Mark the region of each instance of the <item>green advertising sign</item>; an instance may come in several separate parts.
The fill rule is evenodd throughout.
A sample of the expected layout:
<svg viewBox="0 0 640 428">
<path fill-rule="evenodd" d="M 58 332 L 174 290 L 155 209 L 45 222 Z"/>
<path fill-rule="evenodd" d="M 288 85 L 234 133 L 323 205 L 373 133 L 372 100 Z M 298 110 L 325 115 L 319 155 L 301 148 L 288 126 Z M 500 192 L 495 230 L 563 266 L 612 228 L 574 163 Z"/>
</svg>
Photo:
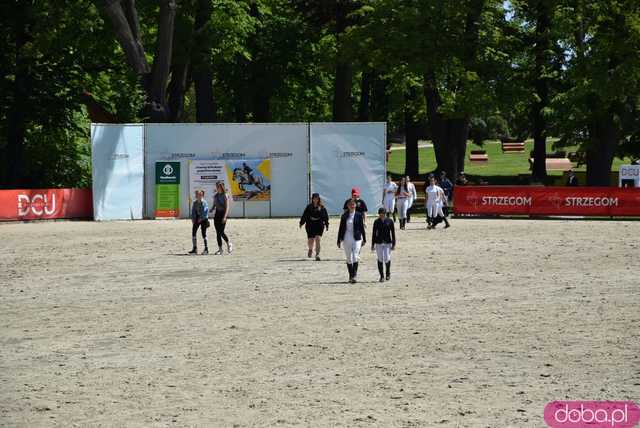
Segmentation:
<svg viewBox="0 0 640 428">
<path fill-rule="evenodd" d="M 179 217 L 179 210 L 180 202 L 179 195 L 180 173 L 180 162 L 156 162 L 156 204 L 155 217 Z"/>
</svg>

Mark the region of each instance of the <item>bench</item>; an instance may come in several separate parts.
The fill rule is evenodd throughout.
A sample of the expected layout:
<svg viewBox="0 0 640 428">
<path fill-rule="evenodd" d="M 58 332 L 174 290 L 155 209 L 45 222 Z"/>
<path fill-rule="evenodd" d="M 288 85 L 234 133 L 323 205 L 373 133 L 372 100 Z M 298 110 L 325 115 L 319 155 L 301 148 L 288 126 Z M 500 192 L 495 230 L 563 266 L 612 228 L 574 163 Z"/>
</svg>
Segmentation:
<svg viewBox="0 0 640 428">
<path fill-rule="evenodd" d="M 524 141 L 502 140 L 501 141 L 501 145 L 503 153 L 521 153 L 525 151 L 525 143 Z"/>
<path fill-rule="evenodd" d="M 546 158 L 545 162 L 546 170 L 551 171 L 567 171 L 573 168 L 572 162 L 567 158 Z M 531 168 L 533 165 L 533 158 L 530 158 L 529 161 Z"/>
<path fill-rule="evenodd" d="M 469 157 L 469 161 L 473 163 L 485 163 L 489 160 L 488 156 L 484 150 L 472 150 L 470 153 Z"/>
</svg>

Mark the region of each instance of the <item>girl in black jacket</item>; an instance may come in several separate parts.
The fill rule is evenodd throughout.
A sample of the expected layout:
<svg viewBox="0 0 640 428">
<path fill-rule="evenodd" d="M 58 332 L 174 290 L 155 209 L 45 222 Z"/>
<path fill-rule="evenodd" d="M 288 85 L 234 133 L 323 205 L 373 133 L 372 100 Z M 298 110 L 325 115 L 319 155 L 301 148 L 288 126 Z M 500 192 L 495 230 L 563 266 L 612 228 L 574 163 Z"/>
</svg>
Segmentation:
<svg viewBox="0 0 640 428">
<path fill-rule="evenodd" d="M 349 283 L 356 283 L 360 249 L 362 245 L 366 242 L 364 223 L 364 217 L 362 213 L 356 211 L 356 202 L 352 199 L 346 202 L 348 210 L 342 215 L 339 229 L 337 243 L 339 249 L 343 243 L 346 256 L 349 275 Z"/>
<path fill-rule="evenodd" d="M 379 281 L 382 282 L 385 280 L 383 264 L 386 265 L 386 280 L 390 280 L 391 255 L 391 251 L 395 249 L 396 241 L 394 224 L 393 220 L 385 215 L 385 208 L 379 208 L 378 212 L 379 216 L 375 221 L 373 225 L 371 250 L 376 250 L 378 263 L 378 268 L 380 276 Z"/>
<path fill-rule="evenodd" d="M 313 250 L 315 245 L 316 260 L 321 261 L 319 256 L 321 247 L 320 242 L 322 236 L 325 229 L 328 231 L 329 225 L 328 213 L 323 205 L 319 193 L 314 193 L 311 198 L 311 202 L 305 209 L 299 223 L 300 228 L 305 225 L 308 241 L 308 258 L 312 257 Z"/>
</svg>

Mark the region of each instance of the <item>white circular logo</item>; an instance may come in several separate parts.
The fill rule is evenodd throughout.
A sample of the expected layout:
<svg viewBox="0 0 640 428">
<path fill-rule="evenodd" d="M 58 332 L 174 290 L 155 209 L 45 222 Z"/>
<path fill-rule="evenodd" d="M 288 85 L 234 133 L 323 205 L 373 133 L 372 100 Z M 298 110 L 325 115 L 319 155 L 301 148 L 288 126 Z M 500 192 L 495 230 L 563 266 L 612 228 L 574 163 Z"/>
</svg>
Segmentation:
<svg viewBox="0 0 640 428">
<path fill-rule="evenodd" d="M 163 171 L 164 175 L 168 176 L 172 175 L 174 171 L 171 165 L 170 164 L 167 164 L 163 167 Z"/>
</svg>

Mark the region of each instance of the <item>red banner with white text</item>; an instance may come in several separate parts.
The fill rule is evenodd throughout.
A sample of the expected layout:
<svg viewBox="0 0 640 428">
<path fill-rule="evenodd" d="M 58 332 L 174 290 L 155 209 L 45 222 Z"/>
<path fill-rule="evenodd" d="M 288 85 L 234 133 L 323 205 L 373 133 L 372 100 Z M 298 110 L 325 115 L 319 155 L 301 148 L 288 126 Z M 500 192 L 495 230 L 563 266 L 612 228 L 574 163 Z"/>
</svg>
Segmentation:
<svg viewBox="0 0 640 428">
<path fill-rule="evenodd" d="M 92 195 L 91 189 L 24 189 L 22 190 L 0 190 L 0 220 L 24 220 L 47 219 L 78 218 L 93 218 Z"/>
<path fill-rule="evenodd" d="M 499 215 L 525 215 L 596 216 L 640 216 L 640 188 L 592 187 L 538 187 L 516 186 L 455 186 L 454 214 Z"/>
</svg>

